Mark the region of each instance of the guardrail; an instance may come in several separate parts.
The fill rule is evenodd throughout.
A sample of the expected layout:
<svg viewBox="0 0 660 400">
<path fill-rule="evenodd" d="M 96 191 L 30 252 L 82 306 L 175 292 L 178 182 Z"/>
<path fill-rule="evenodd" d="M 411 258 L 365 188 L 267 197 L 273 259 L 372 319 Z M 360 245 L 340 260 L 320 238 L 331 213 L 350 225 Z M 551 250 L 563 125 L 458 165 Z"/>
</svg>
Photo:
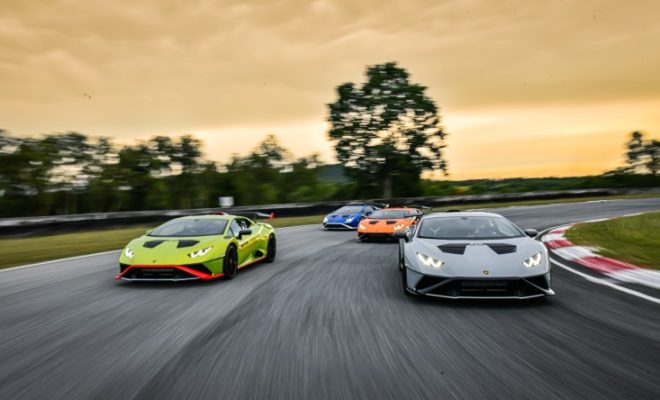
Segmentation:
<svg viewBox="0 0 660 400">
<path fill-rule="evenodd" d="M 44 234 L 65 231 L 144 224 L 156 224 L 180 216 L 210 213 L 219 210 L 218 208 L 206 208 L 202 209 L 164 210 L 116 212 L 59 215 L 0 219 L 0 236 Z M 611 189 L 594 189 L 497 194 L 475 195 L 465 195 L 359 200 L 362 201 L 384 203 L 400 205 L 405 204 L 414 204 L 438 207 L 461 204 L 474 204 L 496 202 L 505 202 L 525 200 L 536 200 L 578 197 L 618 195 L 632 193 L 660 193 L 658 188 L 649 190 Z M 239 206 L 222 209 L 227 212 L 274 212 L 277 217 L 318 215 L 329 213 L 350 201 L 330 201 L 315 203 L 274 204 L 252 206 Z"/>
</svg>

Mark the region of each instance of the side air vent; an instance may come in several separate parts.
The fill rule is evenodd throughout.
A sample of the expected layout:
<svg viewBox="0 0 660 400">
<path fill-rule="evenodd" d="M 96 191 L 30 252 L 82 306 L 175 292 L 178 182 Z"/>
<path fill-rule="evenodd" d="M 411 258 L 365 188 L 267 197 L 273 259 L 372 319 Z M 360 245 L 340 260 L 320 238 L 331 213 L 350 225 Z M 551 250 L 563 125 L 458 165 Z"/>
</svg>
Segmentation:
<svg viewBox="0 0 660 400">
<path fill-rule="evenodd" d="M 179 240 L 177 247 L 178 248 L 192 247 L 193 246 L 199 243 L 199 241 L 193 240 Z"/>
<path fill-rule="evenodd" d="M 506 244 L 490 243 L 488 244 L 487 244 L 493 251 L 499 255 L 515 253 L 517 249 L 518 248 L 514 245 Z"/>
<path fill-rule="evenodd" d="M 442 251 L 442 252 L 452 254 L 463 255 L 465 251 L 465 249 L 467 245 L 465 244 L 444 244 L 446 245 L 441 245 L 437 247 Z"/>
<path fill-rule="evenodd" d="M 148 248 L 153 248 L 164 242 L 164 240 L 157 240 L 153 241 L 148 241 L 143 244 L 143 247 Z"/>
</svg>

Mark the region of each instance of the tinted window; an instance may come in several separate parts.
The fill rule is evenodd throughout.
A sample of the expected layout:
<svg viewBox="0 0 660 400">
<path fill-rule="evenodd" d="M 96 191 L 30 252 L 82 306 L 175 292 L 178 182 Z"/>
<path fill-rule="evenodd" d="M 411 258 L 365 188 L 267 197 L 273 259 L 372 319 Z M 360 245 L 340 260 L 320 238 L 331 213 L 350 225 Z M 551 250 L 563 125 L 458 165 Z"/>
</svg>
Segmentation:
<svg viewBox="0 0 660 400">
<path fill-rule="evenodd" d="M 363 211 L 363 207 L 359 206 L 345 206 L 335 211 L 335 213 L 340 214 L 357 214 L 362 212 Z"/>
<path fill-rule="evenodd" d="M 148 236 L 159 237 L 175 237 L 196 236 L 219 235 L 223 233 L 227 224 L 227 220 L 217 219 L 183 219 L 170 221 L 154 229 Z"/>
<path fill-rule="evenodd" d="M 239 225 L 242 229 L 250 229 L 251 224 L 249 220 L 240 218 L 242 219 L 240 219 L 237 220 Z"/>
<path fill-rule="evenodd" d="M 239 224 L 238 220 L 233 220 L 230 226 L 230 234 L 234 236 L 238 236 L 239 232 L 241 228 L 240 224 Z"/>
<path fill-rule="evenodd" d="M 375 219 L 398 219 L 405 218 L 409 216 L 413 215 L 417 212 L 413 210 L 378 210 L 371 214 L 370 218 Z"/>
<path fill-rule="evenodd" d="M 452 217 L 431 218 L 424 220 L 419 228 L 419 237 L 439 239 L 496 239 L 518 237 L 523 236 L 523 233 L 514 225 L 506 219 L 496 217 L 476 216 L 458 216 Z"/>
</svg>

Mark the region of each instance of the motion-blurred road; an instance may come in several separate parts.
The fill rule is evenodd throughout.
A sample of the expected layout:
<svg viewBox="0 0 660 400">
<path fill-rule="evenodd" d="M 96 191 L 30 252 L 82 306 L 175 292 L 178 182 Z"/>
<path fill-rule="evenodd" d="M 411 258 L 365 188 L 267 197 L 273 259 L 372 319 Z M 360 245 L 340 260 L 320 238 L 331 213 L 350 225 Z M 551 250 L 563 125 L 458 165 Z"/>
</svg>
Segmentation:
<svg viewBox="0 0 660 400">
<path fill-rule="evenodd" d="M 499 398 L 506 399 L 601 398 L 660 399 L 660 306 L 589 282 L 562 269 L 554 267 L 555 298 L 530 302 L 458 302 L 407 298 L 402 293 L 395 244 L 357 243 L 354 232 L 323 232 L 315 225 L 280 230 L 278 261 L 242 270 L 235 280 L 176 284 L 133 284 L 114 281 L 118 252 L 0 273 L 0 399 L 157 399 L 255 398 L 308 399 L 333 398 L 404 399 Z M 565 223 L 660 208 L 660 198 L 495 209 L 524 228 L 542 229 Z"/>
</svg>

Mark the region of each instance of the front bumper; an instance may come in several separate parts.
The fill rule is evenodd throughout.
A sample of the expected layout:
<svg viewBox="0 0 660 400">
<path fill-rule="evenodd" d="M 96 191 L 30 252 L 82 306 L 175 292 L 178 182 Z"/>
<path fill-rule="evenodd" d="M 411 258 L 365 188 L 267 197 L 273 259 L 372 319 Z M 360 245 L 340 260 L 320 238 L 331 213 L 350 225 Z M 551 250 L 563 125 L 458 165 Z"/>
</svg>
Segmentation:
<svg viewBox="0 0 660 400">
<path fill-rule="evenodd" d="M 120 264 L 120 273 L 115 277 L 116 281 L 120 279 L 130 281 L 171 281 L 169 282 L 196 280 L 208 280 L 223 277 L 224 273 L 214 274 L 202 264 L 180 265 L 144 265 L 138 264 L 130 265 Z"/>
<path fill-rule="evenodd" d="M 395 233 L 393 232 L 364 232 L 358 231 L 357 234 L 358 239 L 364 238 L 375 239 L 390 240 L 395 239 L 393 235 Z"/>
<path fill-rule="evenodd" d="M 323 226 L 323 229 L 342 229 L 356 230 L 358 226 L 352 226 L 348 224 L 344 223 L 333 222 L 329 222 L 327 223 L 323 223 L 322 228 Z"/>
<path fill-rule="evenodd" d="M 529 277 L 484 278 L 466 277 L 443 277 L 423 274 L 405 268 L 407 286 L 405 290 L 420 295 L 451 299 L 528 299 L 546 296 L 551 296 L 555 294 L 550 285 L 550 273 Z"/>
</svg>

